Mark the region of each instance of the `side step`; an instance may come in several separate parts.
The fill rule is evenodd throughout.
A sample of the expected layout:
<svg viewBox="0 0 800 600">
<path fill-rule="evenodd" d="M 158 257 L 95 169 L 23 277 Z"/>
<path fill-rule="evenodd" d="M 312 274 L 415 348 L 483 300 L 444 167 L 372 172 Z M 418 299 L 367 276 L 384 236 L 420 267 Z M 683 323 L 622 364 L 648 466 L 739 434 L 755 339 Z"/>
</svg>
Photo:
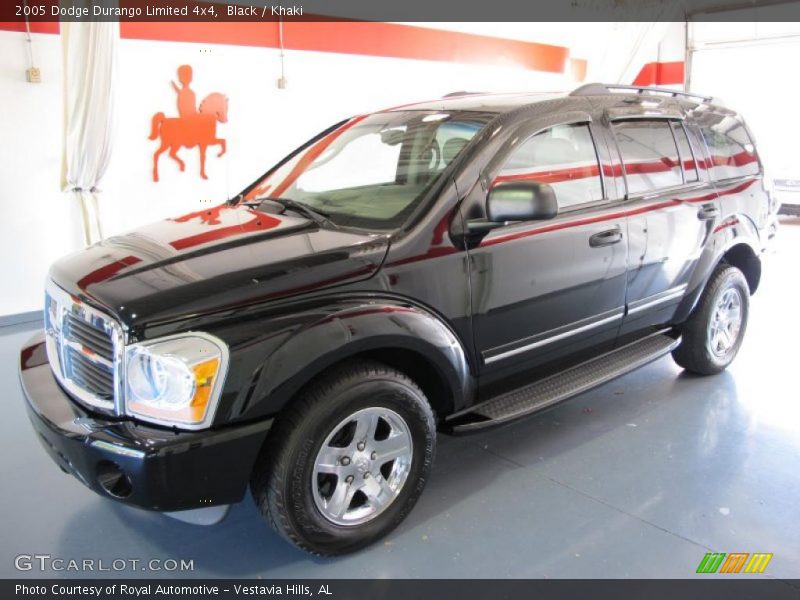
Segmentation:
<svg viewBox="0 0 800 600">
<path fill-rule="evenodd" d="M 455 416 L 450 430 L 454 433 L 463 433 L 503 423 L 543 409 L 602 384 L 636 369 L 668 353 L 678 345 L 679 340 L 660 332 L 546 378 L 487 400 Z"/>
</svg>

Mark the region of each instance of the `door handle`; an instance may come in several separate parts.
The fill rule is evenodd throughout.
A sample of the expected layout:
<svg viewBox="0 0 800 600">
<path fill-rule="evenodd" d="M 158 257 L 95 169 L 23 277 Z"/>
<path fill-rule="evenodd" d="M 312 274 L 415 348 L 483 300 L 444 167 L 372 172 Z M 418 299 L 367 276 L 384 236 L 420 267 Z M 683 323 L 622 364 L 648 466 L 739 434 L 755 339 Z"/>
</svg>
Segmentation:
<svg viewBox="0 0 800 600">
<path fill-rule="evenodd" d="M 592 247 L 600 247 L 612 245 L 618 243 L 622 240 L 622 233 L 620 227 L 593 234 L 589 239 L 589 245 Z"/>
<path fill-rule="evenodd" d="M 720 211 L 715 204 L 705 204 L 698 209 L 697 218 L 701 220 L 709 220 L 717 218 L 720 214 Z"/>
</svg>

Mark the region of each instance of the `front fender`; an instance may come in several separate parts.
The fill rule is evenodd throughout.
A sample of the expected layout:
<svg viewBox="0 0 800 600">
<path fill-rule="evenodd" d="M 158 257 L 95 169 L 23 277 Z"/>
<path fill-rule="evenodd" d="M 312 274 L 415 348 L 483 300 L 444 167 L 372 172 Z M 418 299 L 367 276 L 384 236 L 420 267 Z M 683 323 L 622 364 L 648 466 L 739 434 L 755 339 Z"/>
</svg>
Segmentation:
<svg viewBox="0 0 800 600">
<path fill-rule="evenodd" d="M 689 282 L 688 291 L 678 308 L 673 318 L 674 323 L 681 323 L 687 319 L 696 305 L 703 291 L 708 280 L 716 267 L 728 251 L 738 245 L 743 245 L 749 248 L 757 258 L 761 252 L 760 238 L 758 230 L 752 220 L 744 214 L 733 214 L 726 217 L 718 224 L 714 228 L 699 257 Z"/>
<path fill-rule="evenodd" d="M 365 301 L 352 301 L 327 307 L 319 318 L 296 330 L 266 357 L 257 369 L 246 393 L 240 392 L 236 401 L 229 407 L 227 418 L 233 420 L 262 418 L 276 414 L 300 389 L 328 367 L 349 357 L 372 351 L 400 349 L 411 351 L 433 368 L 447 388 L 453 400 L 452 410 L 458 410 L 473 391 L 472 378 L 465 349 L 457 336 L 443 320 L 424 308 L 403 301 L 380 299 Z"/>
</svg>

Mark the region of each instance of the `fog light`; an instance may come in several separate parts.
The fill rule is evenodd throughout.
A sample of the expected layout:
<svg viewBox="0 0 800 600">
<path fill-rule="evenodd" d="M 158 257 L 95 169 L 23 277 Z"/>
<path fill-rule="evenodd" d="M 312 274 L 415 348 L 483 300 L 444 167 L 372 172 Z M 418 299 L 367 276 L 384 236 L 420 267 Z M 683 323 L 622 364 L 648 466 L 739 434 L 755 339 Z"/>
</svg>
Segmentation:
<svg viewBox="0 0 800 600">
<path fill-rule="evenodd" d="M 117 498 L 127 498 L 132 492 L 132 484 L 128 476 L 115 462 L 104 460 L 97 463 L 96 471 L 97 473 L 97 480 L 101 487 L 109 494 Z"/>
</svg>

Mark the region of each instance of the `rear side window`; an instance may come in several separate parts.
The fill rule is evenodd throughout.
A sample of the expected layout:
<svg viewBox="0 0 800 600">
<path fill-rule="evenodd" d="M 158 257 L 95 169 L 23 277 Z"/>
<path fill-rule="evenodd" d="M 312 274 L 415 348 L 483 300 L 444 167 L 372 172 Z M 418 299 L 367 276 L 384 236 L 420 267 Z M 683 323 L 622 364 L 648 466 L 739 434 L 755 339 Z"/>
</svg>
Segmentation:
<svg viewBox="0 0 800 600">
<path fill-rule="evenodd" d="M 555 191 L 559 208 L 569 208 L 604 198 L 597 154 L 588 124 L 560 125 L 536 134 L 520 145 L 511 155 L 492 184 L 507 181 L 529 180 L 550 185 Z"/>
<path fill-rule="evenodd" d="M 723 116 L 712 126 L 701 126 L 700 130 L 707 145 L 710 157 L 709 171 L 712 180 L 717 180 L 759 174 L 759 165 L 754 146 L 742 122 L 733 116 Z"/>
<path fill-rule="evenodd" d="M 628 193 L 632 195 L 683 184 L 683 179 L 677 146 L 668 120 L 655 120 L 637 119 L 626 121 L 615 121 L 612 126 L 619 148 L 625 171 Z"/>
<path fill-rule="evenodd" d="M 697 182 L 699 178 L 698 175 L 696 160 L 694 155 L 685 130 L 683 124 L 674 120 L 671 124 L 673 132 L 678 148 L 681 162 L 683 166 L 685 181 L 687 183 Z"/>
</svg>

